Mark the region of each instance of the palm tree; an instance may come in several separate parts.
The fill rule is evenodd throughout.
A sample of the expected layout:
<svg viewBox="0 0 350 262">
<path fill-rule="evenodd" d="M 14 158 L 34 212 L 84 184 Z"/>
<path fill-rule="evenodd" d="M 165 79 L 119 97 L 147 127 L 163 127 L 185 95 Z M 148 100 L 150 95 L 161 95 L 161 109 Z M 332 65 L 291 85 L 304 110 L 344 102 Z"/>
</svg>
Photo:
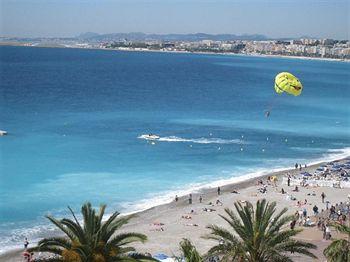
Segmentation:
<svg viewBox="0 0 350 262">
<path fill-rule="evenodd" d="M 347 235 L 347 239 L 337 239 L 332 242 L 323 252 L 325 256 L 326 256 L 328 261 L 333 262 L 335 262 L 350 261 L 350 227 L 345 225 L 337 224 L 333 224 L 333 227 L 335 227 L 337 231 L 343 233 Z"/>
<path fill-rule="evenodd" d="M 54 255 L 52 258 L 42 260 L 44 261 L 91 262 L 128 261 L 136 261 L 140 259 L 147 259 L 147 257 L 139 256 L 127 256 L 128 252 L 132 252 L 136 250 L 128 245 L 137 241 L 144 242 L 148 239 L 145 235 L 137 233 L 126 233 L 116 234 L 117 230 L 130 221 L 131 216 L 118 218 L 119 213 L 115 212 L 104 222 L 102 221 L 106 206 L 104 205 L 100 206 L 99 212 L 92 208 L 90 203 L 87 203 L 82 206 L 81 210 L 83 217 L 83 225 L 79 222 L 72 209 L 68 207 L 73 217 L 73 220 L 65 218 L 58 220 L 50 216 L 46 216 L 51 222 L 65 234 L 65 237 L 58 237 L 46 238 L 39 241 L 38 245 L 29 251 L 37 251 L 50 253 Z"/>
<path fill-rule="evenodd" d="M 178 258 L 178 261 L 183 261 L 184 258 L 185 262 L 203 262 L 204 260 L 199 253 L 194 245 L 187 239 L 183 239 L 180 243 L 180 249 L 182 253 L 182 257 Z"/>
<path fill-rule="evenodd" d="M 228 217 L 220 215 L 229 225 L 231 230 L 228 230 L 215 225 L 207 226 L 212 231 L 206 238 L 218 241 L 220 243 L 208 250 L 208 254 L 221 256 L 224 261 L 249 261 L 253 262 L 270 261 L 282 261 L 287 262 L 293 260 L 287 256 L 288 252 L 303 254 L 313 258 L 317 257 L 308 250 L 315 249 L 316 245 L 291 238 L 297 234 L 302 230 L 290 230 L 286 225 L 292 220 L 292 216 L 288 216 L 284 215 L 288 209 L 284 209 L 276 215 L 276 202 L 269 203 L 264 199 L 260 201 L 257 201 L 255 211 L 252 204 L 248 202 L 244 206 L 238 202 L 234 203 L 238 216 L 236 216 L 233 211 L 227 208 L 225 210 Z"/>
</svg>

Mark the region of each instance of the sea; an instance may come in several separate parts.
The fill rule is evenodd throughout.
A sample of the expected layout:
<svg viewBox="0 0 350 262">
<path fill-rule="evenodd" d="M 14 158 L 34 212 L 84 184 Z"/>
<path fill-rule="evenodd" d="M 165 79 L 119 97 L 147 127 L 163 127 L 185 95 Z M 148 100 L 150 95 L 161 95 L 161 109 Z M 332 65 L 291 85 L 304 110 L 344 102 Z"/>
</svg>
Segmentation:
<svg viewBox="0 0 350 262">
<path fill-rule="evenodd" d="M 0 252 L 22 247 L 25 236 L 32 244 L 54 228 L 44 216 L 49 215 L 59 218 L 70 216 L 67 206 L 79 213 L 81 205 L 88 201 L 97 207 L 101 204 L 107 204 L 107 214 L 117 211 L 127 213 L 138 211 L 173 200 L 175 195 L 185 195 L 198 190 L 261 175 L 271 171 L 293 168 L 295 163 L 310 164 L 350 156 L 350 64 L 346 62 L 251 56 L 153 52 L 135 52 L 58 48 L 44 48 L 0 46 L 0 129 L 8 131 L 8 135 L 0 138 Z M 290 72 L 299 78 L 304 87 L 301 96 L 274 93 L 274 75 L 284 71 Z M 156 142 L 143 138 L 150 133 L 160 137 Z"/>
</svg>

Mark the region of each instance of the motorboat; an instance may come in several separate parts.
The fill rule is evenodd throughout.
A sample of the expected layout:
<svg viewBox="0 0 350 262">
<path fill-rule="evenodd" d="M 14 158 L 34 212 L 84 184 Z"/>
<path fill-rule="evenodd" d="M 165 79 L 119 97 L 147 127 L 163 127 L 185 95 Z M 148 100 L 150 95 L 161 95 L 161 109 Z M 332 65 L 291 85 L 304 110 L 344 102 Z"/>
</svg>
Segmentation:
<svg viewBox="0 0 350 262">
<path fill-rule="evenodd" d="M 145 139 L 148 140 L 159 140 L 160 137 L 156 135 L 152 134 L 143 134 L 145 135 L 141 135 L 139 138 Z"/>
<path fill-rule="evenodd" d="M 7 131 L 1 130 L 0 131 L 0 136 L 3 136 L 8 134 Z"/>
</svg>

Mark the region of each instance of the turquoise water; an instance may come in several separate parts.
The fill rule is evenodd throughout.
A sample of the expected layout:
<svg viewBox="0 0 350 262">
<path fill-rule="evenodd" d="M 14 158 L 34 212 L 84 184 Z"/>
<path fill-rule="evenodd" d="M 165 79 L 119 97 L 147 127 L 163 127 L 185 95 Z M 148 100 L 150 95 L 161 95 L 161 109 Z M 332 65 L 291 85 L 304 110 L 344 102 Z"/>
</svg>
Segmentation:
<svg viewBox="0 0 350 262">
<path fill-rule="evenodd" d="M 203 186 L 213 186 L 235 179 L 241 175 L 254 176 L 273 169 L 291 167 L 297 162 L 304 164 L 349 155 L 350 139 L 350 113 L 349 100 L 350 84 L 350 63 L 293 59 L 192 54 L 125 52 L 112 52 L 96 50 L 15 47 L 0 47 L 1 76 L 0 81 L 0 129 L 7 130 L 9 135 L 0 138 L 0 217 L 1 251 L 20 245 L 26 235 L 33 242 L 48 229 L 44 214 L 53 214 L 58 216 L 67 215 L 66 206 L 70 205 L 76 210 L 87 200 L 94 204 L 107 203 L 110 211 L 130 212 L 168 201 L 176 194 L 186 194 Z M 274 94 L 273 79 L 279 71 L 289 71 L 298 76 L 305 86 L 301 97 Z M 157 134 L 162 138 L 154 144 L 137 137 L 151 133 Z M 269 119 L 263 115 L 266 109 L 272 110 Z"/>
</svg>

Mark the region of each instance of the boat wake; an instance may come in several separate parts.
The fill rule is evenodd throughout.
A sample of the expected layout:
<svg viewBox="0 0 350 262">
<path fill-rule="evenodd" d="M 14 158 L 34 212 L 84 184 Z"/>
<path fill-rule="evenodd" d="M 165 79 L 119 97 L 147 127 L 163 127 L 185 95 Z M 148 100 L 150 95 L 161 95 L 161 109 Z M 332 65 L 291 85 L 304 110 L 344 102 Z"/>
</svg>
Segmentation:
<svg viewBox="0 0 350 262">
<path fill-rule="evenodd" d="M 159 137 L 155 139 L 154 140 L 162 142 L 183 142 L 188 143 L 207 144 L 246 144 L 246 142 L 242 140 L 238 139 L 231 139 L 211 138 L 203 138 L 205 137 L 199 138 L 183 138 L 175 136 L 168 136 L 166 137 Z M 147 136 L 148 135 L 142 135 L 137 138 L 141 139 L 150 140 Z"/>
</svg>

